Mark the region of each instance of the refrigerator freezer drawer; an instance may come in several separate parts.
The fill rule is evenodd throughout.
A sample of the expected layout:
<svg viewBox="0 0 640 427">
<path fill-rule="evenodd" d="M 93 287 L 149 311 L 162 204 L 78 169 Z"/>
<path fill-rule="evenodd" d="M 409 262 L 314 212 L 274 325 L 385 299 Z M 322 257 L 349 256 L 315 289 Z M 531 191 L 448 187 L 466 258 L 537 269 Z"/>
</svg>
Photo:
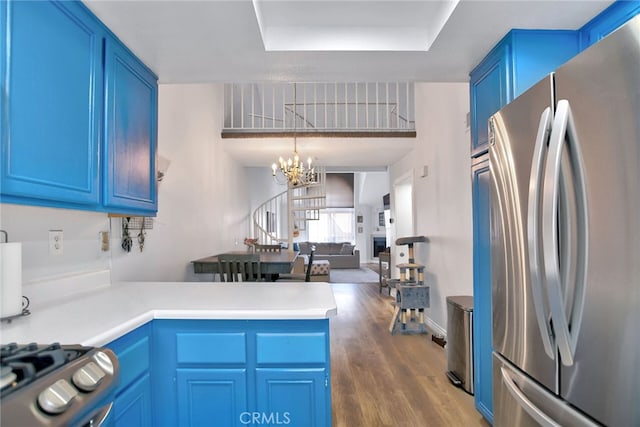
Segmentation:
<svg viewBox="0 0 640 427">
<path fill-rule="evenodd" d="M 552 427 L 568 426 L 577 427 L 594 427 L 599 425 L 538 384 L 520 371 L 501 356 L 494 352 L 493 359 L 494 409 L 494 427 L 500 427 L 504 426 L 535 427 L 539 426 Z"/>
</svg>

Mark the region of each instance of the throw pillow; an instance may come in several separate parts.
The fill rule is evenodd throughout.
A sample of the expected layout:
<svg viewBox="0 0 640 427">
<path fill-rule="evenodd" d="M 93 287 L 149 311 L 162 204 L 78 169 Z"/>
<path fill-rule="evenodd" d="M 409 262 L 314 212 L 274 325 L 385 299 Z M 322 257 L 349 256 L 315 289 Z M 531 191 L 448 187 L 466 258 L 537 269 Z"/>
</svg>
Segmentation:
<svg viewBox="0 0 640 427">
<path fill-rule="evenodd" d="M 299 247 L 301 255 L 302 254 L 306 254 L 310 253 L 310 246 L 309 242 L 299 242 Z"/>
<path fill-rule="evenodd" d="M 353 255 L 354 245 L 348 243 L 344 243 L 342 246 L 342 247 L 339 254 L 342 255 Z"/>
</svg>

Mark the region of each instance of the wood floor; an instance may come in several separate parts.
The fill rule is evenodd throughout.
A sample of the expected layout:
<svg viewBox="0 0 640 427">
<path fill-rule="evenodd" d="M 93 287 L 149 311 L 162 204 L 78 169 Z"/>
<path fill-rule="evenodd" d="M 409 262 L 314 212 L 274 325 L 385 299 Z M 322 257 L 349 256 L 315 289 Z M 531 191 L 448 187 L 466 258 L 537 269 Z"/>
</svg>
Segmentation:
<svg viewBox="0 0 640 427">
<path fill-rule="evenodd" d="M 333 427 L 365 427 L 392 426 L 396 427 L 449 426 L 490 426 L 475 409 L 472 396 L 451 385 L 445 374 L 446 368 L 446 355 L 444 349 L 431 341 L 431 335 L 391 335 L 387 329 L 392 315 L 392 298 L 378 293 L 378 284 L 337 284 L 332 284 L 338 308 L 338 315 L 331 319 L 332 415 Z"/>
</svg>

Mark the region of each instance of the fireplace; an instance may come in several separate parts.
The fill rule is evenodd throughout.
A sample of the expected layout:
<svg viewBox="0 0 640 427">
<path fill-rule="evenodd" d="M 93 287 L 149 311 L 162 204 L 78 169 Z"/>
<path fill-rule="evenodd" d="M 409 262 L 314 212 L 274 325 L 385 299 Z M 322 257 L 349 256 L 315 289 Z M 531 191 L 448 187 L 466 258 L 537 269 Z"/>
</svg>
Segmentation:
<svg viewBox="0 0 640 427">
<path fill-rule="evenodd" d="M 373 236 L 372 235 L 372 240 L 373 258 L 378 257 L 379 252 L 384 252 L 387 246 L 386 241 L 386 237 L 382 236 L 383 237 Z"/>
</svg>

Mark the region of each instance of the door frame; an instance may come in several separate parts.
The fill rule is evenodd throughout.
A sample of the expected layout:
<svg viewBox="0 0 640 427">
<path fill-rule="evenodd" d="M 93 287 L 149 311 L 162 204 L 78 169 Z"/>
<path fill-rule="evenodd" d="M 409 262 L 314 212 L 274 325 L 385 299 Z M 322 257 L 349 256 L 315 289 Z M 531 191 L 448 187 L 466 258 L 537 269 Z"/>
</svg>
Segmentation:
<svg viewBox="0 0 640 427">
<path fill-rule="evenodd" d="M 392 237 L 392 241 L 389 245 L 392 249 L 393 256 L 391 261 L 394 267 L 391 271 L 397 273 L 395 266 L 400 263 L 406 263 L 408 259 L 406 252 L 402 258 L 399 251 L 395 244 L 395 240 L 399 237 L 405 237 L 408 235 L 415 235 L 415 218 L 416 220 L 415 209 L 414 172 L 413 169 L 393 179 L 393 191 L 391 197 L 391 201 L 393 216 L 393 221 L 391 229 Z M 409 193 L 411 206 L 408 213 L 408 217 L 411 221 L 411 225 L 407 228 L 410 234 L 398 236 L 398 227 L 399 209 L 398 197 L 399 189 L 406 186 L 410 187 Z M 403 214 L 403 219 L 406 219 Z M 407 212 L 402 213 L 406 215 Z"/>
</svg>

